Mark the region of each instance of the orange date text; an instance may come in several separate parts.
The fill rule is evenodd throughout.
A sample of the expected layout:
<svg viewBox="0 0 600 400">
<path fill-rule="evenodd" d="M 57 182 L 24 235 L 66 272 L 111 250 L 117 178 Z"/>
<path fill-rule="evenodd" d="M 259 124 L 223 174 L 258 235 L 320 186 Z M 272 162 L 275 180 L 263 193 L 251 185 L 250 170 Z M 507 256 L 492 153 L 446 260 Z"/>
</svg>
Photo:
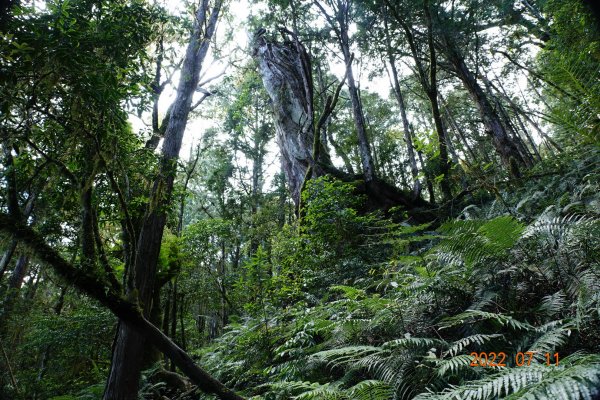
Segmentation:
<svg viewBox="0 0 600 400">
<path fill-rule="evenodd" d="M 472 358 L 470 366 L 475 367 L 507 367 L 508 355 L 504 352 L 473 352 L 469 354 Z M 520 352 L 516 353 L 513 359 L 514 363 L 517 367 L 530 366 L 534 360 L 534 355 L 536 352 L 529 351 L 525 352 Z M 552 353 L 545 353 L 545 364 L 548 366 L 552 365 L 559 366 L 559 353 L 550 354 Z"/>
</svg>

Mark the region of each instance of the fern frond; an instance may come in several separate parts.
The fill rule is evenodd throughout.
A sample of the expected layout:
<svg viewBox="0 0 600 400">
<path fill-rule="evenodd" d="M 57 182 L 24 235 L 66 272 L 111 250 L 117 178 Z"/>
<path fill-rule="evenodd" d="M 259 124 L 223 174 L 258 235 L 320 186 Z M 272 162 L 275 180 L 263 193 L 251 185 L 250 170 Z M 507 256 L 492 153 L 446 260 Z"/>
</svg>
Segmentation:
<svg viewBox="0 0 600 400">
<path fill-rule="evenodd" d="M 543 377 L 543 371 L 545 367 L 535 366 L 524 368 L 507 368 L 501 372 L 479 380 L 470 382 L 461 386 L 455 387 L 440 393 L 424 393 L 415 397 L 416 400 L 484 400 L 497 398 L 520 390 L 528 385 L 541 381 Z"/>
<path fill-rule="evenodd" d="M 563 291 L 559 291 L 551 295 L 545 296 L 537 310 L 538 314 L 547 315 L 545 316 L 552 317 L 558 314 L 563 311 L 566 305 L 566 297 Z"/>
<path fill-rule="evenodd" d="M 342 366 L 357 362 L 364 357 L 371 354 L 381 352 L 380 348 L 373 346 L 348 346 L 329 350 L 321 351 L 312 355 L 312 358 L 321 361 L 326 362 L 329 367 L 329 365 L 338 366 Z"/>
<path fill-rule="evenodd" d="M 465 348 L 472 344 L 476 344 L 481 345 L 491 340 L 497 338 L 504 336 L 501 334 L 476 334 L 460 339 L 452 343 L 449 349 L 446 351 L 444 355 L 454 356 L 460 352 Z"/>
<path fill-rule="evenodd" d="M 415 400 L 483 400 L 502 398 L 513 400 L 521 399 L 526 400 L 577 400 L 582 399 L 591 400 L 600 393 L 600 355 L 584 355 L 577 353 L 562 359 L 559 366 L 545 366 L 540 364 L 522 367 L 506 368 L 502 371 L 478 380 L 469 382 L 460 386 L 456 386 L 439 393 L 430 392 L 421 394 L 415 397 Z"/>
<path fill-rule="evenodd" d="M 506 315 L 478 310 L 468 310 L 464 312 L 444 319 L 440 324 L 440 329 L 443 329 L 461 325 L 470 324 L 481 321 L 490 320 L 494 321 L 500 325 L 508 327 L 512 329 L 517 329 L 527 331 L 532 330 L 535 328 L 528 323 L 519 321 L 511 317 Z"/>
<path fill-rule="evenodd" d="M 358 400 L 387 400 L 393 398 L 394 390 L 389 384 L 378 380 L 367 380 L 361 382 L 347 390 L 348 396 L 349 399 Z"/>
<path fill-rule="evenodd" d="M 596 398 L 600 393 L 600 355 L 583 355 L 576 353 L 563 359 L 559 367 L 546 367 L 544 378 L 535 384 L 528 386 L 506 398 L 512 400 L 518 399 L 537 400 L 553 399 L 556 400 L 591 400 Z"/>
<path fill-rule="evenodd" d="M 456 265 L 459 261 L 469 266 L 483 262 L 488 259 L 502 256 L 516 243 L 524 229 L 523 224 L 511 217 L 503 216 L 488 221 L 472 220 L 458 220 L 445 223 L 439 230 L 447 236 L 435 249 L 435 255 L 442 264 Z"/>
<path fill-rule="evenodd" d="M 557 323 L 561 323 L 564 321 L 553 321 L 552 323 L 546 324 L 548 331 L 538 338 L 530 347 L 528 351 L 535 352 L 536 358 L 543 360 L 543 354 L 548 353 L 552 353 L 561 346 L 565 344 L 571 334 L 573 327 L 571 324 L 564 324 L 561 326 L 555 327 Z M 543 330 L 543 326 L 542 328 L 538 328 L 539 331 Z"/>
<path fill-rule="evenodd" d="M 436 372 L 438 376 L 443 377 L 447 375 L 448 373 L 452 374 L 456 374 L 460 371 L 473 368 L 470 365 L 473 359 L 470 355 L 463 354 L 461 355 L 455 356 L 448 359 L 442 359 L 437 362 L 437 367 Z"/>
<path fill-rule="evenodd" d="M 561 242 L 565 236 L 575 228 L 590 222 L 590 219 L 580 215 L 571 214 L 561 217 L 555 217 L 551 218 L 544 216 L 538 219 L 532 224 L 525 228 L 523 232 L 522 239 L 532 238 L 530 237 L 551 238 L 556 243 Z"/>
<path fill-rule="evenodd" d="M 306 392 L 294 397 L 294 399 L 299 400 L 349 400 L 345 392 L 341 390 L 336 386 L 331 384 L 324 384 L 310 391 Z"/>
</svg>

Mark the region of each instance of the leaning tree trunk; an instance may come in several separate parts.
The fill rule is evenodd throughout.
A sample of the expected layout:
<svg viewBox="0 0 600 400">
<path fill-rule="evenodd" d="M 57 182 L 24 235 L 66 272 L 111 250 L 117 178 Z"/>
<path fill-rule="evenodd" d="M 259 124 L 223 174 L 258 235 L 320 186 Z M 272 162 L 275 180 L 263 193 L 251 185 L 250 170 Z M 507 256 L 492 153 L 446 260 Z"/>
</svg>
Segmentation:
<svg viewBox="0 0 600 400">
<path fill-rule="evenodd" d="M 134 287 L 129 289 L 129 296 L 136 296 L 147 319 L 151 310 L 158 258 L 166 219 L 166 207 L 170 204 L 176 169 L 176 163 L 180 150 L 193 96 L 199 81 L 199 74 L 212 36 L 215 30 L 222 0 L 216 0 L 212 10 L 209 14 L 208 0 L 203 0 L 199 6 L 191 38 L 187 48 L 176 98 L 172 106 L 169 121 L 165 133 L 159 175 L 155 181 L 150 203 L 142 224 L 137 242 L 135 260 L 132 268 Z M 116 340 L 113 350 L 111 369 L 104 396 L 104 400 L 136 400 L 140 375 L 148 342 L 131 324 L 126 324 L 120 321 Z"/>
<path fill-rule="evenodd" d="M 243 400 L 243 398 L 226 387 L 195 364 L 191 357 L 180 348 L 158 328 L 146 319 L 139 308 L 139 304 L 126 300 L 122 294 L 120 288 L 113 288 L 104 277 L 77 267 L 66 260 L 54 249 L 47 244 L 42 236 L 18 220 L 0 212 L 0 232 L 11 234 L 19 241 L 29 247 L 39 261 L 52 267 L 56 274 L 81 291 L 96 300 L 109 309 L 121 322 L 137 332 L 141 338 L 145 338 L 150 344 L 155 346 L 174 362 L 177 367 L 197 385 L 199 389 L 207 393 L 214 394 L 222 400 Z M 132 397 L 137 399 L 137 393 Z"/>
<path fill-rule="evenodd" d="M 523 158 L 517 146 L 514 142 L 509 133 L 509 129 L 504 123 L 473 74 L 468 68 L 462 56 L 459 52 L 453 40 L 448 33 L 442 35 L 444 51 L 455 72 L 464 85 L 476 104 L 485 127 L 486 132 L 491 138 L 493 144 L 503 163 L 508 169 L 511 175 L 516 177 L 520 176 L 520 168 L 528 165 L 527 160 Z"/>
<path fill-rule="evenodd" d="M 305 82 L 313 82 L 308 55 L 298 42 L 279 42 L 268 40 L 263 36 L 255 38 L 254 55 L 258 62 L 258 67 L 264 86 L 272 101 L 274 123 L 276 128 L 277 140 L 283 161 L 283 168 L 293 198 L 297 206 L 307 172 L 311 167 L 312 173 L 308 178 L 329 174 L 344 181 L 356 183 L 356 191 L 367 196 L 367 210 L 379 209 L 386 210 L 395 206 L 403 206 L 415 220 L 430 220 L 433 216 L 427 212 L 430 204 L 419 198 L 414 199 L 411 193 L 402 191 L 374 176 L 369 182 L 365 176 L 345 173 L 334 167 L 324 151 L 318 152 L 316 162 L 313 156 L 314 134 L 315 130 L 312 98 L 306 95 Z M 303 72 L 309 75 L 308 79 L 302 76 Z"/>
</svg>

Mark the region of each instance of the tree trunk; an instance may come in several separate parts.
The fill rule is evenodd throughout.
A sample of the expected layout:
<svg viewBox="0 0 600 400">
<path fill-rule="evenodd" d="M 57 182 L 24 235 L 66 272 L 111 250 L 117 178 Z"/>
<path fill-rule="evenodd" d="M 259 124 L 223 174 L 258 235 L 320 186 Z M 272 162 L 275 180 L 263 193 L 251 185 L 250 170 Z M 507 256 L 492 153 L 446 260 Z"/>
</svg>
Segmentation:
<svg viewBox="0 0 600 400">
<path fill-rule="evenodd" d="M 411 173 L 413 180 L 413 192 L 415 197 L 419 197 L 421 192 L 421 183 L 418 177 L 419 172 L 415 155 L 412 137 L 412 128 L 407 116 L 403 93 L 401 91 L 395 57 L 393 53 L 388 28 L 387 19 L 384 19 L 386 42 L 386 48 L 388 59 L 390 66 L 393 89 L 400 111 L 403 127 L 405 140 Z"/>
<path fill-rule="evenodd" d="M 199 81 L 199 74 L 211 40 L 215 30 L 222 0 L 216 0 L 210 15 L 208 0 L 203 0 L 197 12 L 193 30 L 186 52 L 176 97 L 171 109 L 170 117 L 165 133 L 160 170 L 154 184 L 149 205 L 143 220 L 137 243 L 137 250 L 133 267 L 129 272 L 133 275 L 134 288 L 129 288 L 129 296 L 137 298 L 147 318 L 151 309 L 157 265 L 166 218 L 165 209 L 170 204 L 176 169 L 176 163 L 180 150 L 193 96 Z M 104 395 L 104 400 L 136 400 L 139 387 L 139 379 L 144 358 L 143 356 L 147 345 L 145 338 L 135 327 L 120 321 L 112 359 L 111 369 Z"/>
<path fill-rule="evenodd" d="M 302 56 L 293 42 L 278 43 L 266 40 L 263 35 L 255 39 L 254 54 L 258 61 L 260 73 L 265 87 L 272 101 L 277 140 L 282 156 L 282 165 L 293 199 L 298 206 L 305 176 L 308 168 L 314 166 L 311 178 L 329 174 L 341 180 L 354 183 L 357 192 L 367 196 L 366 210 L 387 210 L 393 206 L 403 206 L 414 219 L 421 221 L 430 220 L 435 217 L 428 213 L 429 204 L 420 198 L 413 198 L 412 194 L 404 192 L 375 177 L 368 181 L 366 177 L 346 173 L 335 168 L 327 156 L 319 153 L 318 162 L 314 162 L 311 150 L 314 138 L 313 115 L 308 113 L 312 108 L 312 104 L 303 104 L 307 101 L 312 101 L 303 89 L 302 66 L 306 61 L 301 61 L 301 57 L 308 57 L 307 53 Z"/>
<path fill-rule="evenodd" d="M 36 383 L 41 382 L 43 377 L 47 370 L 48 361 L 50 357 L 51 348 L 50 346 L 46 346 L 41 359 L 36 379 Z M 53 308 L 56 316 L 60 316 L 64 305 L 65 296 L 68 288 L 66 285 L 61 287 L 60 294 L 56 304 Z M 37 394 L 35 391 L 33 395 L 34 400 L 37 399 Z"/>
<path fill-rule="evenodd" d="M 308 167 L 313 167 L 312 175 L 317 178 L 325 173 L 323 168 L 332 166 L 323 153 L 319 163 L 315 163 L 313 157 L 314 129 L 313 100 L 307 93 L 304 86 L 305 65 L 308 60 L 308 56 L 303 46 L 298 47 L 293 43 L 288 42 L 284 43 L 268 42 L 261 36 L 255 38 L 254 55 L 258 61 L 260 73 L 266 90 L 272 100 L 277 143 L 281 153 L 282 165 L 292 197 L 298 207 L 300 200 L 300 194 Z"/>
<path fill-rule="evenodd" d="M 343 54 L 346 70 L 346 76 L 348 88 L 352 105 L 352 110 L 354 118 L 358 141 L 359 153 L 361 159 L 362 173 L 367 184 L 375 179 L 375 170 L 366 128 L 362 106 L 354 78 L 352 66 L 353 56 L 350 51 L 350 46 L 348 34 L 348 22 L 349 4 L 339 0 L 338 7 L 337 19 L 339 34 L 338 40 Z"/>
<path fill-rule="evenodd" d="M 448 156 L 448 140 L 439 105 L 437 81 L 437 55 L 435 49 L 433 35 L 433 27 L 431 18 L 429 1 L 425 0 L 424 5 L 424 13 L 427 23 L 427 39 L 429 54 L 429 80 L 426 91 L 430 101 L 438 140 L 438 144 L 440 164 L 439 171 L 443 176 L 440 184 L 444 199 L 447 201 L 452 198 L 449 176 L 450 166 Z M 415 57 L 415 62 L 419 62 L 417 57 Z"/>
<path fill-rule="evenodd" d="M 104 278 L 90 271 L 86 271 L 76 267 L 67 261 L 55 250 L 46 244 L 43 238 L 29 227 L 5 214 L 0 212 L 0 231 L 14 235 L 16 239 L 29 247 L 35 254 L 37 259 L 41 262 L 51 266 L 57 275 L 64 279 L 92 298 L 98 301 L 119 318 L 121 325 L 127 324 L 129 328 L 143 339 L 147 339 L 148 343 L 155 346 L 174 362 L 203 392 L 214 394 L 224 400 L 244 400 L 241 396 L 236 394 L 196 365 L 193 360 L 158 328 L 145 318 L 137 303 L 125 299 L 120 292 L 109 286 Z M 132 397 L 137 399 L 137 392 Z"/>
<path fill-rule="evenodd" d="M 438 141 L 439 161 L 439 166 L 437 169 L 442 176 L 441 187 L 444 199 L 448 201 L 451 197 L 451 190 L 449 180 L 449 174 L 450 166 L 448 158 L 447 141 L 445 127 L 443 123 L 439 105 L 437 82 L 437 55 L 435 49 L 433 37 L 433 29 L 429 6 L 429 2 L 425 0 L 424 7 L 424 12 L 427 24 L 427 49 L 429 57 L 429 66 L 424 65 L 414 34 L 413 29 L 388 1 L 390 0 L 385 0 L 388 7 L 402 28 L 406 37 L 418 74 L 419 80 L 423 90 L 427 96 L 430 104 Z M 427 184 L 431 185 L 431 178 Z"/>
<path fill-rule="evenodd" d="M 5 331 L 5 323 L 10 316 L 13 308 L 18 299 L 19 293 L 24 279 L 27 274 L 29 262 L 29 255 L 21 255 L 16 262 L 15 267 L 8 281 L 8 286 L 0 310 L 0 341 Z"/>
<path fill-rule="evenodd" d="M 26 202 L 22 214 L 18 204 L 18 199 L 16 182 L 16 178 L 13 165 L 13 159 L 10 150 L 5 143 L 4 150 L 6 158 L 6 164 L 10 169 L 7 175 L 8 191 L 9 192 L 8 197 L 9 211 L 12 215 L 25 221 L 28 219 L 32 212 L 36 195 L 34 192 L 30 192 Z M 1 259 L 0 260 L 0 282 L 5 273 L 17 247 L 18 243 L 16 239 L 12 238 Z"/>
<path fill-rule="evenodd" d="M 12 239 L 6 249 L 1 259 L 0 260 L 0 281 L 1 281 L 4 274 L 5 273 L 12 258 L 16 249 L 18 242 L 14 239 Z"/>
<path fill-rule="evenodd" d="M 527 165 L 514 142 L 511 138 L 507 128 L 494 108 L 473 74 L 468 68 L 449 33 L 445 32 L 442 36 L 444 52 L 448 60 L 452 65 L 455 72 L 464 85 L 468 92 L 474 100 L 477 106 L 485 127 L 486 132 L 491 138 L 493 144 L 503 163 L 507 168 L 512 176 L 519 177 L 521 168 Z"/>
</svg>

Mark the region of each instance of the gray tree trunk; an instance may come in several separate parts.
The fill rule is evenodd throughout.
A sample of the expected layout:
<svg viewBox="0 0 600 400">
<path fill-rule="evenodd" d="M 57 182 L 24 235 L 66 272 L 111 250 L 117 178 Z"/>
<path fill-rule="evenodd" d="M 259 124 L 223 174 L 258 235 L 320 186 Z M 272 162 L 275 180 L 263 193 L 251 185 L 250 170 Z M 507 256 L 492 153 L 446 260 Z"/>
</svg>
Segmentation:
<svg viewBox="0 0 600 400">
<path fill-rule="evenodd" d="M 317 177 L 323 175 L 326 168 L 332 167 L 326 152 L 322 152 L 318 164 L 313 160 L 314 128 L 313 99 L 306 93 L 304 79 L 307 54 L 302 45 L 299 50 L 295 43 L 288 42 L 284 43 L 270 42 L 261 36 L 254 39 L 254 55 L 258 62 L 258 67 L 265 88 L 272 101 L 276 139 L 282 158 L 282 164 L 291 196 L 298 207 L 300 194 L 308 168 L 313 167 L 312 176 Z"/>
<path fill-rule="evenodd" d="M 353 57 L 350 51 L 350 43 L 348 34 L 349 12 L 349 3 L 342 1 L 338 1 L 338 12 L 336 17 L 338 25 L 338 38 L 346 67 L 346 76 L 348 88 L 352 105 L 352 109 L 357 133 L 359 153 L 361 161 L 362 171 L 365 181 L 368 183 L 374 180 L 375 176 L 375 169 L 367 134 L 363 111 L 356 84 L 353 73 L 352 65 Z"/>
<path fill-rule="evenodd" d="M 420 196 L 421 190 L 421 183 L 418 177 L 419 172 L 414 150 L 414 147 L 412 137 L 412 128 L 407 116 L 403 93 L 401 91 L 395 57 L 392 50 L 387 21 L 384 19 L 386 40 L 386 50 L 390 66 L 393 89 L 400 110 L 404 133 L 404 138 L 405 140 L 411 173 L 413 180 L 413 192 L 416 197 Z"/>
</svg>

